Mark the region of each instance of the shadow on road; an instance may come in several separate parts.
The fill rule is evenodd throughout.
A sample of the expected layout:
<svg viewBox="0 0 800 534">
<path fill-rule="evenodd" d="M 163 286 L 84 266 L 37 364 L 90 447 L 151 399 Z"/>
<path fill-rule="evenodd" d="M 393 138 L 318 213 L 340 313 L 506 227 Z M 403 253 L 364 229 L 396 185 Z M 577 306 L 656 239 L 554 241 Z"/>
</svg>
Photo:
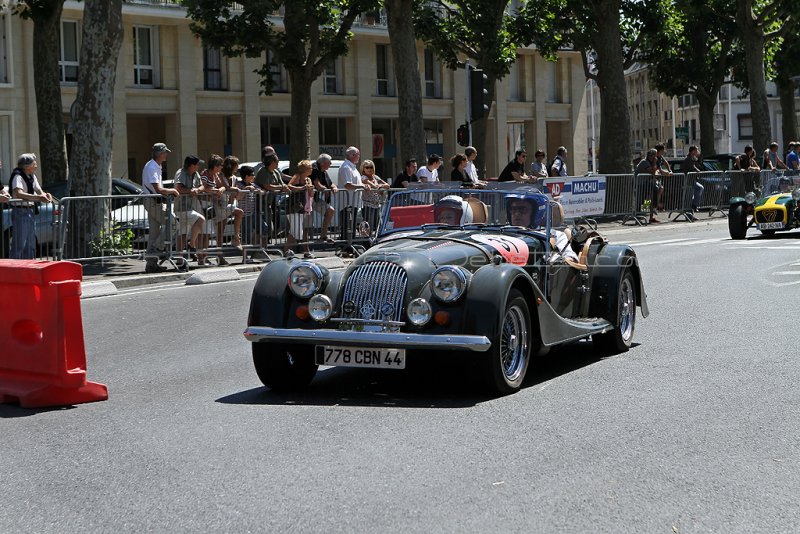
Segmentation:
<svg viewBox="0 0 800 534">
<path fill-rule="evenodd" d="M 466 408 L 497 398 L 480 393 L 480 385 L 461 362 L 451 361 L 433 361 L 422 365 L 412 366 L 402 371 L 377 370 L 339 367 L 321 369 L 309 387 L 301 392 L 288 393 L 272 391 L 264 387 L 253 388 L 219 398 L 215 401 L 224 404 L 330 406 L 380 406 L 406 408 Z M 590 342 L 580 342 L 553 351 L 548 355 L 536 358 L 532 361 L 522 390 L 567 374 L 600 361 L 603 357 L 595 353 Z"/>
<path fill-rule="evenodd" d="M 55 411 L 67 410 L 75 408 L 75 406 L 38 408 L 33 409 L 31 408 L 23 408 L 17 405 L 9 404 L 0 404 L 0 418 L 16 418 L 29 417 L 44 413 Z"/>
</svg>

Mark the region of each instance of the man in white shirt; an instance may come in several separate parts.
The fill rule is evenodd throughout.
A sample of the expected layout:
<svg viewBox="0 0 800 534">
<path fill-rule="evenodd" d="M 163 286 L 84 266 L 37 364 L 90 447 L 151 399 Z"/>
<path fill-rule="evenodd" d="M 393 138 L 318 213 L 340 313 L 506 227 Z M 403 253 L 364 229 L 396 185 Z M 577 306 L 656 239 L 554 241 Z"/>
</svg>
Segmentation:
<svg viewBox="0 0 800 534">
<path fill-rule="evenodd" d="M 358 163 L 360 159 L 360 152 L 358 148 L 352 146 L 346 149 L 345 155 L 345 159 L 340 168 L 338 178 L 340 189 L 346 189 L 345 201 L 343 206 L 340 209 L 340 222 L 342 230 L 341 239 L 347 240 L 354 235 L 354 228 L 358 213 L 363 204 L 362 201 L 361 190 L 363 190 L 363 184 L 361 178 L 361 174 L 358 169 Z M 340 194 L 339 197 L 344 196 Z"/>
<path fill-rule="evenodd" d="M 474 147 L 470 146 L 466 147 L 464 153 L 467 158 L 467 163 L 464 170 L 467 176 L 471 179 L 474 184 L 478 184 L 479 180 L 474 162 L 477 156 L 477 151 Z"/>
<path fill-rule="evenodd" d="M 171 211 L 168 213 L 166 209 L 166 201 L 163 196 L 173 196 L 177 197 L 181 194 L 175 189 L 162 187 L 162 165 L 166 160 L 170 151 L 164 143 L 155 143 L 151 150 L 151 159 L 144 167 L 142 177 L 143 195 L 161 195 L 161 197 L 152 197 L 143 199 L 143 203 L 147 212 L 149 225 L 147 250 L 145 255 L 146 261 L 145 273 L 151 273 L 164 272 L 166 268 L 158 264 L 159 252 L 163 250 L 165 242 L 167 228 L 172 226 L 174 222 Z M 166 224 L 169 216 L 170 224 Z"/>
<path fill-rule="evenodd" d="M 441 165 L 442 159 L 438 154 L 431 154 L 428 158 L 428 162 L 426 166 L 421 168 L 417 171 L 417 175 L 420 181 L 430 183 L 439 181 L 438 174 L 438 169 Z"/>
<path fill-rule="evenodd" d="M 557 149 L 557 153 L 555 158 L 551 166 L 551 175 L 556 176 L 568 176 L 568 172 L 566 163 L 565 159 L 567 155 L 567 150 L 563 145 Z"/>
<path fill-rule="evenodd" d="M 13 229 L 11 244 L 10 259 L 34 259 L 36 252 L 36 242 L 34 216 L 38 211 L 37 202 L 53 202 L 52 196 L 42 190 L 35 173 L 38 167 L 36 155 L 32 153 L 21 154 L 16 168 L 12 171 L 9 183 L 12 199 L 17 201 L 12 203 L 11 222 Z"/>
</svg>

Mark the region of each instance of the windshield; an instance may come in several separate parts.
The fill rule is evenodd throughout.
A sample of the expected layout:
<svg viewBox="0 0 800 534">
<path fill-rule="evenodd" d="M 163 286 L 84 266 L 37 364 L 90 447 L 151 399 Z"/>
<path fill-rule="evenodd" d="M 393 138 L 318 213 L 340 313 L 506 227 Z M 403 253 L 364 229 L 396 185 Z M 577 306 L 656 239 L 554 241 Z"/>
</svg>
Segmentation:
<svg viewBox="0 0 800 534">
<path fill-rule="evenodd" d="M 530 229 L 544 229 L 547 223 L 547 207 L 551 204 L 547 197 L 532 186 L 510 190 L 421 189 L 407 190 L 393 193 L 390 197 L 383 213 L 379 235 L 384 235 L 406 230 L 434 227 L 514 226 Z M 557 226 L 563 223 L 563 216 L 557 213 L 553 225 Z"/>
</svg>

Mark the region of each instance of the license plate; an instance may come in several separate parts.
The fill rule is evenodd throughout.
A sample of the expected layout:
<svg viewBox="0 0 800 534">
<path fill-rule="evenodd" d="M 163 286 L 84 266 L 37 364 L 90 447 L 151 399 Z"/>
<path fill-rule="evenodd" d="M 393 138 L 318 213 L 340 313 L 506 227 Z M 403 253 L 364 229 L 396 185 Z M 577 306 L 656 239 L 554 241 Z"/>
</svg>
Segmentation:
<svg viewBox="0 0 800 534">
<path fill-rule="evenodd" d="M 323 346 L 317 346 L 316 353 L 316 361 L 317 365 L 397 369 L 405 369 L 405 349 L 361 347 Z"/>
<path fill-rule="evenodd" d="M 758 229 L 760 230 L 781 229 L 785 228 L 783 222 L 768 222 L 766 223 L 758 223 Z"/>
</svg>

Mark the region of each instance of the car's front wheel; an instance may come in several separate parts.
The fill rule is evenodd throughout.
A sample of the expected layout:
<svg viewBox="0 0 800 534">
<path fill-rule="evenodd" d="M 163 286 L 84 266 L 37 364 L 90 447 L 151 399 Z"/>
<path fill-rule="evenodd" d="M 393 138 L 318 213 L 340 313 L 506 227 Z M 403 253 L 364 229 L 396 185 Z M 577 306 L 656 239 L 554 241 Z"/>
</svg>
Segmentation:
<svg viewBox="0 0 800 534">
<path fill-rule="evenodd" d="M 729 231 L 731 238 L 735 240 L 745 239 L 747 227 L 747 216 L 744 210 L 744 206 L 740 204 L 731 208 L 728 215 Z"/>
<path fill-rule="evenodd" d="M 616 354 L 628 351 L 631 345 L 635 329 L 636 307 L 636 292 L 633 274 L 629 269 L 625 269 L 620 280 L 617 296 L 617 315 L 615 324 L 613 329 L 605 333 L 592 335 L 593 345 L 603 353 Z"/>
<path fill-rule="evenodd" d="M 516 289 L 512 289 L 509 293 L 498 333 L 492 341 L 492 346 L 486 357 L 484 375 L 490 391 L 497 394 L 503 395 L 515 392 L 520 388 L 525 377 L 529 364 L 532 344 L 531 339 L 532 332 L 530 314 L 527 303 L 522 294 Z"/>
<path fill-rule="evenodd" d="M 314 359 L 314 347 L 310 345 L 295 345 L 268 343 L 252 343 L 253 360 L 257 375 L 263 384 L 271 389 L 279 391 L 294 391 L 306 387 L 314 377 L 318 368 Z"/>
</svg>

